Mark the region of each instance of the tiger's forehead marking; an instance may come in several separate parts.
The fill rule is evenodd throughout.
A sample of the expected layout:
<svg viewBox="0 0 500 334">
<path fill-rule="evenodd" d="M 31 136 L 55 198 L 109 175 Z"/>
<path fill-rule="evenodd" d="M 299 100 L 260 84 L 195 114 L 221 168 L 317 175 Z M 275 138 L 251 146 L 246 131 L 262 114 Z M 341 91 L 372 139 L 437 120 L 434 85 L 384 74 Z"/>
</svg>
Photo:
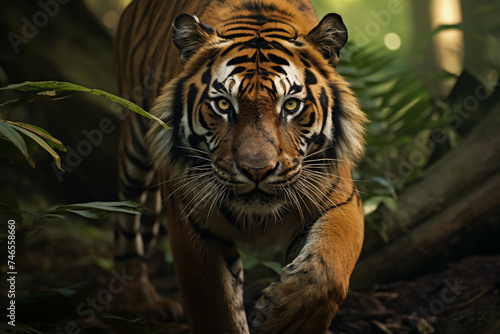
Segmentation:
<svg viewBox="0 0 500 334">
<path fill-rule="evenodd" d="M 298 33 L 294 26 L 287 22 L 277 18 L 269 17 L 265 17 L 258 15 L 251 15 L 224 22 L 226 23 L 219 29 L 218 33 L 221 38 L 228 39 L 236 39 L 240 38 L 251 39 L 247 42 L 250 44 L 255 43 L 256 48 L 265 47 L 269 40 L 275 39 L 288 40 L 294 40 L 298 37 Z"/>
<path fill-rule="evenodd" d="M 277 102 L 283 96 L 296 93 L 303 76 L 295 64 L 296 53 L 292 50 L 303 45 L 298 39 L 299 34 L 295 27 L 281 18 L 266 17 L 256 14 L 237 18 L 223 22 L 216 30 L 220 38 L 224 39 L 228 42 L 223 44 L 220 55 L 224 60 L 216 66 L 213 88 L 220 94 L 232 96 L 260 98 L 267 95 Z"/>
<path fill-rule="evenodd" d="M 217 69 L 214 74 L 214 80 L 211 85 L 211 95 L 224 96 L 231 98 L 257 99 L 265 97 L 269 97 L 277 103 L 283 97 L 294 95 L 300 98 L 304 98 L 306 93 L 303 87 L 305 79 L 304 74 L 293 62 L 278 65 L 273 62 L 266 64 L 250 61 L 246 64 L 231 64 L 231 60 L 225 60 Z M 244 70 L 239 71 L 238 69 L 244 67 Z M 275 71 L 278 66 L 280 71 Z"/>
</svg>

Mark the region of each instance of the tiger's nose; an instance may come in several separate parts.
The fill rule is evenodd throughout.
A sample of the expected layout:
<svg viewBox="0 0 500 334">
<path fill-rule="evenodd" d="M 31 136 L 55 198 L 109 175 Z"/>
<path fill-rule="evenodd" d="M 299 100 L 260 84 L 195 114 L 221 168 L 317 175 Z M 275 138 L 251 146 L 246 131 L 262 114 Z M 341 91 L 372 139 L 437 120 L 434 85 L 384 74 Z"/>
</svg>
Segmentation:
<svg viewBox="0 0 500 334">
<path fill-rule="evenodd" d="M 263 167 L 256 167 L 245 165 L 241 165 L 241 169 L 244 175 L 255 182 L 260 182 L 273 173 L 277 166 L 278 165 L 274 166 L 270 165 Z"/>
</svg>

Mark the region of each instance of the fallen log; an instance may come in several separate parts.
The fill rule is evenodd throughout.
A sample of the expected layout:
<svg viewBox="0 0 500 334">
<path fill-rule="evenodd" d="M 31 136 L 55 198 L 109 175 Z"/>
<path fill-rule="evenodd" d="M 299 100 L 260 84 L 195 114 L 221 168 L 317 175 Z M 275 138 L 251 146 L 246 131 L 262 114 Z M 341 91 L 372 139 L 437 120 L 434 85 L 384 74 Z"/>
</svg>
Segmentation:
<svg viewBox="0 0 500 334">
<path fill-rule="evenodd" d="M 426 170 L 420 179 L 406 188 L 399 195 L 397 212 L 393 213 L 383 207 L 376 212 L 376 218 L 386 226 L 390 242 L 385 242 L 378 236 L 376 231 L 368 229 L 364 248 L 361 257 L 351 279 L 351 288 L 363 288 L 379 282 L 385 282 L 408 277 L 429 266 L 440 263 L 445 259 L 463 254 L 485 235 L 499 232 L 500 220 L 500 104 L 497 104 L 458 146 Z"/>
</svg>

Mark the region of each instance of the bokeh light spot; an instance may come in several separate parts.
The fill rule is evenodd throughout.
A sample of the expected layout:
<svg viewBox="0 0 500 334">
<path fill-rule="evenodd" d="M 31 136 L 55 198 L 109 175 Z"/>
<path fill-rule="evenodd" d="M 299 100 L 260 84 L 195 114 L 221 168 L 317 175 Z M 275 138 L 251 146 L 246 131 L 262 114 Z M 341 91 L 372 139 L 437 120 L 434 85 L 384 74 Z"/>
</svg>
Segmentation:
<svg viewBox="0 0 500 334">
<path fill-rule="evenodd" d="M 384 39 L 384 43 L 386 47 L 390 50 L 398 50 L 401 46 L 402 42 L 400 36 L 397 34 L 393 32 L 389 32 L 391 33 L 386 34 Z"/>
</svg>

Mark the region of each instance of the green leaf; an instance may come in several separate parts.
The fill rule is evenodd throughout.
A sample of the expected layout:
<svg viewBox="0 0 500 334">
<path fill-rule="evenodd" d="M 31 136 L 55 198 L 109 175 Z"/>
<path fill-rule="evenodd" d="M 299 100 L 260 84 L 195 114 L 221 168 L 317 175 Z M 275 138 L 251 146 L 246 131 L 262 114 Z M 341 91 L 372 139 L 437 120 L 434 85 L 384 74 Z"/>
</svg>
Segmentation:
<svg viewBox="0 0 500 334">
<path fill-rule="evenodd" d="M 84 283 L 79 283 L 69 286 L 60 288 L 56 288 L 52 289 L 52 290 L 57 292 L 66 297 L 70 298 L 74 296 L 77 292 L 76 288 L 80 288 L 80 287 L 84 286 Z"/>
<path fill-rule="evenodd" d="M 21 127 L 34 133 L 48 141 L 48 143 L 52 148 L 56 148 L 60 150 L 60 151 L 67 152 L 67 150 L 62 143 L 51 135 L 45 130 L 41 128 L 34 125 L 21 122 L 17 122 L 7 121 L 9 123 Z"/>
<path fill-rule="evenodd" d="M 252 256 L 248 256 L 244 254 L 240 251 L 240 255 L 242 259 L 244 270 L 249 270 L 260 264 L 260 261 L 256 258 Z"/>
<path fill-rule="evenodd" d="M 72 213 L 91 219 L 103 219 L 108 217 L 108 212 L 118 212 L 130 214 L 140 214 L 140 211 L 143 210 L 142 206 L 138 203 L 130 201 L 124 201 L 120 202 L 93 202 L 54 206 L 45 216 L 46 217 L 56 214 Z"/>
<path fill-rule="evenodd" d="M 13 84 L 0 88 L 0 90 L 5 90 L 9 89 L 23 91 L 53 91 L 57 92 L 70 91 L 80 91 L 104 97 L 123 106 L 140 115 L 158 122 L 166 129 L 170 129 L 164 122 L 135 104 L 125 99 L 98 89 L 92 89 L 71 83 L 66 82 L 48 81 L 32 82 L 26 81 L 25 83 Z"/>
<path fill-rule="evenodd" d="M 59 170 L 62 170 L 60 156 L 53 150 L 51 146 L 47 144 L 44 140 L 36 135 L 36 134 L 16 125 L 12 124 L 11 125 L 11 126 L 15 127 L 17 131 L 18 131 L 24 134 L 32 139 L 36 142 L 50 154 L 53 158 L 55 162 L 55 163 Z"/>
<path fill-rule="evenodd" d="M 25 142 L 21 135 L 17 132 L 14 126 L 4 121 L 0 121 L 0 135 L 14 144 L 22 153 L 31 166 L 35 168 L 35 164 L 32 158 L 29 156 L 27 147 Z"/>
<path fill-rule="evenodd" d="M 66 208 L 63 212 L 76 214 L 89 219 L 104 219 L 108 217 L 108 213 L 104 211 L 91 210 L 83 209 L 78 209 L 78 210 Z"/>
<path fill-rule="evenodd" d="M 371 180 L 378 183 L 383 186 L 387 188 L 392 188 L 392 187 L 388 181 L 384 178 L 380 177 L 372 177 Z"/>
<path fill-rule="evenodd" d="M 104 210 L 108 211 L 128 213 L 135 214 L 140 214 L 140 211 L 143 210 L 141 205 L 139 203 L 131 201 L 119 201 L 115 202 L 91 202 L 87 203 L 75 204 L 69 206 L 80 208 L 78 207 L 86 208 L 90 208 Z"/>
<path fill-rule="evenodd" d="M 283 269 L 282 271 L 282 266 L 280 263 L 273 261 L 262 261 L 261 264 L 266 267 L 271 269 L 279 275 L 282 275 Z"/>
<path fill-rule="evenodd" d="M 374 196 L 364 201 L 363 206 L 363 211 L 365 216 L 367 216 L 374 212 L 381 204 L 383 204 L 389 208 L 394 213 L 397 209 L 397 204 L 393 198 L 388 196 Z"/>
</svg>

